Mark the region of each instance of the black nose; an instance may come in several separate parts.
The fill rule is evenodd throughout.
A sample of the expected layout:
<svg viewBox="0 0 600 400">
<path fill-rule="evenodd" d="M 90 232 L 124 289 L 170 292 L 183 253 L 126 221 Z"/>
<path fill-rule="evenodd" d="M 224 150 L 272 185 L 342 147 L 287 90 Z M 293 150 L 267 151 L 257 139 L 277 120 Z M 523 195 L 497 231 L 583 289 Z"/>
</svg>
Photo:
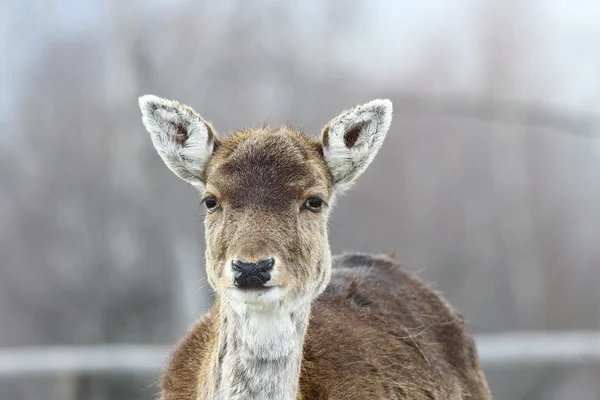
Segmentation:
<svg viewBox="0 0 600 400">
<path fill-rule="evenodd" d="M 239 260 L 232 260 L 232 268 L 234 272 L 234 284 L 241 288 L 256 288 L 263 287 L 263 285 L 271 279 L 271 274 L 275 261 L 273 258 L 267 258 L 254 263 L 250 263 Z"/>
</svg>

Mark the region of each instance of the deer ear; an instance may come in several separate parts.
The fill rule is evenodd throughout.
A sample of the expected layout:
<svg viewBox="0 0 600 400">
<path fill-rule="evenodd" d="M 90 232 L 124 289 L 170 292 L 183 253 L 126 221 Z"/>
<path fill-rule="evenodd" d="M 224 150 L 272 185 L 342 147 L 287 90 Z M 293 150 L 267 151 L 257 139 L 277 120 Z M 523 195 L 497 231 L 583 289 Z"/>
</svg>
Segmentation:
<svg viewBox="0 0 600 400">
<path fill-rule="evenodd" d="M 368 166 L 372 161 L 380 148 L 391 124 L 393 107 L 391 101 L 386 99 L 382 100 L 378 99 L 344 112 L 337 116 L 326 125 L 322 134 L 322 142 L 324 157 L 333 178 L 334 188 L 341 189 L 349 187 Z"/>
<path fill-rule="evenodd" d="M 139 98 L 139 104 L 142 114 L 142 121 L 150 135 L 155 148 L 166 165 L 180 178 L 198 187 L 202 187 L 204 180 L 204 172 L 206 164 L 218 144 L 218 141 L 211 126 L 189 107 L 174 101 L 164 99 L 151 95 L 144 95 Z"/>
</svg>

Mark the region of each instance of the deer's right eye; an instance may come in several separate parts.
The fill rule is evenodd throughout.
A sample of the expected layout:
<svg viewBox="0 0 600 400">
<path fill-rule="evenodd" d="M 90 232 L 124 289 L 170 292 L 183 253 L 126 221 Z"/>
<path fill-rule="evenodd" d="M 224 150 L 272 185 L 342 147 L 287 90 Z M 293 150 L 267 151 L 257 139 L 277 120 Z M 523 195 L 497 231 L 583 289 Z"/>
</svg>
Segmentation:
<svg viewBox="0 0 600 400">
<path fill-rule="evenodd" d="M 219 208 L 219 204 L 215 197 L 211 196 L 208 196 L 204 198 L 202 202 L 203 202 L 208 212 L 212 212 L 218 209 Z"/>
</svg>

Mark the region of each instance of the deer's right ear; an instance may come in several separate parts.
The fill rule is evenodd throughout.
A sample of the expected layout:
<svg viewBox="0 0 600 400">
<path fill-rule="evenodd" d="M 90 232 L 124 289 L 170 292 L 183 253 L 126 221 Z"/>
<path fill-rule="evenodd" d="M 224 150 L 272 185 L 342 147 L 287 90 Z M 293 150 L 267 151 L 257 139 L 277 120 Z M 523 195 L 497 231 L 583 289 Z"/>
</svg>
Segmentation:
<svg viewBox="0 0 600 400">
<path fill-rule="evenodd" d="M 151 95 L 144 95 L 139 98 L 139 104 L 142 114 L 142 121 L 150 135 L 155 148 L 166 165 L 180 178 L 198 187 L 202 186 L 204 182 L 204 171 L 207 163 L 218 143 L 212 127 L 189 107 L 174 101 L 164 99 Z"/>
</svg>

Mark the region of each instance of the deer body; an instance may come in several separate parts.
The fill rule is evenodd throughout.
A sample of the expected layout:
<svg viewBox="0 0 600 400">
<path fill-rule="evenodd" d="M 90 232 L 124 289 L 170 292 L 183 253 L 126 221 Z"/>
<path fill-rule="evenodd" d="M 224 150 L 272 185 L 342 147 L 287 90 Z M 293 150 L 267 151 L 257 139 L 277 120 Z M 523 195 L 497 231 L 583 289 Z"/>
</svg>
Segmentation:
<svg viewBox="0 0 600 400">
<path fill-rule="evenodd" d="M 148 95 L 140 98 L 143 120 L 158 153 L 173 172 L 199 189 L 206 211 L 206 276 L 217 297 L 215 304 L 177 345 L 161 382 L 162 400 L 355 399 L 492 399 L 471 336 L 466 332 L 462 318 L 436 293 L 405 272 L 388 257 L 351 254 L 332 258 L 326 229 L 330 209 L 337 195 L 348 187 L 365 170 L 381 146 L 391 122 L 392 106 L 388 100 L 376 100 L 343 113 L 326 125 L 318 141 L 285 126 L 237 132 L 219 139 L 210 125 L 186 105 Z"/>
</svg>

